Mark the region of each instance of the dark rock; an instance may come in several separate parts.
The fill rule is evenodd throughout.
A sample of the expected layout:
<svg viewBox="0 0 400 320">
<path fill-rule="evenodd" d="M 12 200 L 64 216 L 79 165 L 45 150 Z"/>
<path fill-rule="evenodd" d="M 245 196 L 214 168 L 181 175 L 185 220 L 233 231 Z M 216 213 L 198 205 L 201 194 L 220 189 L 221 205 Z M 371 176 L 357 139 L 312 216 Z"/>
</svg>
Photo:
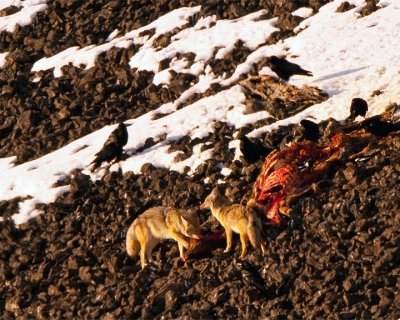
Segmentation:
<svg viewBox="0 0 400 320">
<path fill-rule="evenodd" d="M 353 279 L 351 278 L 346 279 L 343 283 L 343 287 L 346 291 L 350 292 L 355 290 L 356 286 L 356 281 Z"/>
<path fill-rule="evenodd" d="M 276 24 L 277 25 L 275 26 L 284 31 L 291 31 L 299 25 L 302 20 L 305 20 L 301 17 L 297 16 L 293 16 L 293 15 L 289 13 L 285 13 L 281 15 L 280 15 Z"/>
<path fill-rule="evenodd" d="M 367 1 L 366 5 L 361 9 L 360 13 L 361 17 L 364 17 L 369 15 L 381 8 L 380 6 L 377 6 L 378 1 L 374 0 L 370 0 L 368 1 Z"/>
<path fill-rule="evenodd" d="M 336 10 L 338 12 L 345 12 L 350 10 L 356 7 L 355 6 L 355 5 L 350 4 L 348 1 L 343 1 L 345 2 L 342 2 Z"/>
<path fill-rule="evenodd" d="M 83 195 L 84 194 L 89 191 L 90 191 L 91 185 L 90 177 L 78 171 L 76 171 L 71 182 L 70 191 L 70 193 L 71 197 L 76 198 Z"/>
<path fill-rule="evenodd" d="M 352 178 L 354 177 L 355 172 L 355 168 L 353 167 L 350 167 L 346 168 L 343 172 L 344 176 L 348 182 L 349 181 L 353 179 Z"/>
<path fill-rule="evenodd" d="M 209 294 L 209 298 L 208 299 L 212 304 L 217 305 L 222 305 L 228 300 L 230 296 L 228 288 L 226 286 L 222 286 L 212 290 Z"/>
<path fill-rule="evenodd" d="M 352 312 L 341 312 L 339 316 L 340 316 L 341 319 L 355 319 L 356 317 L 356 315 Z"/>
<path fill-rule="evenodd" d="M 23 112 L 18 120 L 17 124 L 19 128 L 26 132 L 30 127 L 34 126 L 39 122 L 40 118 L 40 117 L 39 113 L 32 110 L 28 110 L 28 111 Z"/>
<path fill-rule="evenodd" d="M 4 9 L 0 10 L 0 17 L 8 16 L 16 13 L 20 11 L 20 8 L 16 6 L 10 5 L 12 6 L 5 7 Z"/>
</svg>

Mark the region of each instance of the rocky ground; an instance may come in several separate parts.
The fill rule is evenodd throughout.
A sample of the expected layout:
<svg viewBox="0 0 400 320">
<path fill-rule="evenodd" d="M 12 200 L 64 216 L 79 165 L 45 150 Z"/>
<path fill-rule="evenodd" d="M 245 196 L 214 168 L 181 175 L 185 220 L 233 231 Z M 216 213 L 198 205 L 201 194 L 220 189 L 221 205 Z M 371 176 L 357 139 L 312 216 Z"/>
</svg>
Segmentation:
<svg viewBox="0 0 400 320">
<path fill-rule="evenodd" d="M 167 240 L 153 250 L 158 262 L 141 270 L 138 260 L 127 257 L 125 250 L 125 232 L 135 217 L 149 207 L 163 205 L 196 209 L 220 178 L 226 180 L 226 195 L 235 202 L 246 201 L 263 162 L 233 161 L 234 153 L 227 146 L 235 130 L 225 123 L 217 123 L 215 132 L 208 137 L 209 146 L 215 148 L 213 159 L 200 166 L 192 176 L 144 165 L 141 175 L 110 173 L 96 183 L 79 171 L 58 184 L 70 184 L 72 189 L 50 205 L 39 205 L 45 214 L 17 228 L 8 218 L 17 207 L 18 199 L 0 203 L 1 216 L 7 221 L 0 223 L 0 313 L 5 319 L 20 318 L 60 319 L 65 318 L 150 318 L 208 319 L 220 318 L 321 319 L 398 319 L 400 315 L 400 182 L 400 136 L 393 135 L 369 146 L 372 153 L 362 161 L 346 161 L 338 164 L 317 192 L 310 192 L 294 202 L 291 208 L 292 219 L 287 227 L 266 229 L 268 247 L 266 255 L 250 250 L 245 263 L 239 259 L 240 247 L 236 238 L 233 254 L 225 254 L 220 247 L 209 256 L 181 261 L 176 243 Z M 0 50 L 12 51 L 6 67 L 0 71 L 0 101 L 1 107 L 0 157 L 17 155 L 19 163 L 37 158 L 105 125 L 135 117 L 175 99 L 192 80 L 183 75 L 176 77 L 176 84 L 162 90 L 151 84 L 153 74 L 130 70 L 128 62 L 136 48 L 114 49 L 100 57 L 95 68 L 86 71 L 68 66 L 62 77 L 55 79 L 51 72 L 43 72 L 41 82 L 32 83 L 29 71 L 34 61 L 70 46 L 100 43 L 118 26 L 123 32 L 142 26 L 174 8 L 185 5 L 198 5 L 197 1 L 157 1 L 157 5 L 131 1 L 86 1 L 84 6 L 77 1 L 50 1 L 48 11 L 33 25 L 17 29 L 13 34 L 0 33 Z M 220 18 L 235 18 L 263 8 L 268 9 L 270 16 L 279 16 L 284 30 L 270 38 L 271 42 L 289 35 L 296 24 L 287 13 L 307 4 L 316 10 L 326 1 L 207 1 L 200 15 L 216 14 Z M 215 73 L 229 72 L 249 53 L 245 48 L 239 46 L 229 58 L 212 63 Z M 297 127 L 289 126 L 260 138 L 278 148 L 282 140 L 287 141 Z M 171 150 L 182 150 L 188 155 L 196 142 L 184 138 L 171 145 Z M 203 228 L 215 231 L 221 229 L 209 213 L 201 213 Z M 229 177 L 223 177 L 218 168 L 222 165 L 233 170 Z M 258 123 L 240 130 L 241 135 L 264 123 Z M 87 24 L 91 25 L 91 39 L 87 35 Z M 373 11 L 375 1 L 367 4 Z M 67 36 L 72 27 L 75 36 Z M 221 89 L 213 86 L 213 92 Z"/>
<path fill-rule="evenodd" d="M 340 164 L 319 191 L 300 198 L 292 206 L 292 220 L 287 228 L 271 228 L 266 231 L 268 247 L 266 256 L 251 250 L 247 257 L 254 274 L 240 264 L 238 241 L 233 254 L 224 254 L 221 249 L 215 250 L 211 256 L 189 260 L 185 263 L 180 259 L 176 242 L 166 242 L 156 248 L 154 254 L 159 262 L 142 270 L 137 260 L 128 258 L 124 249 L 125 232 L 137 214 L 154 205 L 173 205 L 185 208 L 197 208 L 221 174 L 215 172 L 215 159 L 203 166 L 191 177 L 148 165 L 144 167 L 142 175 L 111 173 L 95 183 L 78 171 L 71 180 L 71 192 L 61 197 L 53 204 L 43 206 L 45 214 L 16 229 L 10 222 L 3 223 L 1 231 L 2 259 L 0 264 L 2 281 L 0 306 L 7 317 L 30 315 L 42 318 L 73 318 L 106 316 L 110 318 L 215 318 L 283 318 L 396 319 L 400 316 L 399 301 L 399 267 L 400 137 L 389 137 L 372 149 L 371 156 L 363 161 L 352 161 Z M 234 162 L 230 166 L 233 170 L 228 180 L 226 193 L 238 201 L 248 193 L 261 165 L 260 161 L 253 164 Z M 205 229 L 217 230 L 218 226 L 207 212 L 201 215 Z M 217 138 L 229 133 L 229 127 L 221 123 L 221 128 L 210 140 L 215 145 L 221 144 Z M 222 147 L 215 152 L 228 163 L 230 158 Z M 205 184 L 202 178 L 206 175 L 210 177 L 210 183 Z"/>
</svg>

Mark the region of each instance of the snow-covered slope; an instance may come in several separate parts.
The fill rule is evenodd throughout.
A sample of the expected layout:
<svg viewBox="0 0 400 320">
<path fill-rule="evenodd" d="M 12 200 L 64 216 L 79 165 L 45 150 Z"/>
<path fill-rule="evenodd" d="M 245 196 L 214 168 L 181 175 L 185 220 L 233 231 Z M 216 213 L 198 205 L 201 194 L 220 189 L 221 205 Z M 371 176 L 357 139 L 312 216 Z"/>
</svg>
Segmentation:
<svg viewBox="0 0 400 320">
<path fill-rule="evenodd" d="M 191 73 L 199 77 L 199 81 L 186 91 L 174 102 L 163 105 L 157 110 L 128 121 L 129 141 L 124 150 L 132 157 L 111 167 L 112 170 L 132 171 L 138 174 L 142 165 L 147 162 L 182 172 L 185 166 L 189 166 L 192 172 L 205 160 L 211 157 L 212 149 L 202 152 L 197 145 L 192 156 L 182 162 L 174 162 L 175 153 L 167 153 L 167 142 L 189 134 L 193 137 L 204 137 L 214 130 L 213 124 L 217 121 L 228 122 L 237 128 L 270 116 L 265 111 L 249 115 L 245 113 L 244 96 L 238 83 L 240 75 L 248 73 L 254 63 L 267 56 L 276 55 L 286 55 L 288 59 L 313 72 L 313 77 L 294 76 L 289 82 L 297 86 L 310 85 L 321 88 L 329 94 L 329 99 L 320 104 L 312 106 L 290 118 L 279 121 L 254 131 L 249 135 L 254 136 L 289 123 L 296 123 L 307 117 L 318 121 L 331 117 L 341 120 L 348 116 L 349 103 L 353 97 L 361 97 L 368 101 L 370 107 L 368 116 L 380 113 L 389 103 L 398 101 L 400 96 L 400 53 L 398 49 L 398 35 L 400 31 L 400 3 L 396 0 L 380 1 L 380 9 L 365 17 L 360 17 L 359 12 L 366 2 L 360 0 L 352 1 L 355 7 L 347 12 L 340 13 L 335 11 L 342 1 L 336 0 L 322 7 L 319 12 L 303 21 L 297 29 L 297 35 L 270 46 L 264 44 L 275 28 L 276 19 L 262 20 L 263 10 L 233 21 L 217 20 L 211 16 L 200 20 L 192 27 L 185 28 L 186 21 L 198 11 L 199 7 L 178 9 L 169 13 L 147 26 L 118 37 L 116 31 L 105 44 L 83 48 L 70 48 L 52 57 L 40 59 L 33 66 L 32 71 L 54 68 L 56 77 L 61 74 L 61 66 L 71 63 L 76 65 L 85 64 L 88 69 L 94 65 L 98 54 L 115 46 L 126 47 L 133 43 L 140 47 L 130 61 L 130 67 L 155 72 L 154 82 L 168 87 L 171 71 Z M 19 213 L 14 214 L 15 223 L 22 223 L 41 213 L 35 209 L 35 204 L 52 202 L 61 194 L 69 190 L 68 186 L 54 187 L 55 183 L 71 173 L 75 169 L 85 169 L 115 126 L 107 126 L 39 159 L 16 166 L 12 165 L 13 158 L 0 159 L 0 200 L 9 200 L 17 197 L 28 198 L 20 203 Z M 231 76 L 215 75 L 209 65 L 211 54 L 217 50 L 216 58 L 222 58 L 233 50 L 233 46 L 239 39 L 253 51 Z M 215 82 L 228 87 L 214 95 L 199 100 L 178 110 L 178 106 L 185 102 L 192 94 L 205 92 Z M 153 41 L 162 34 L 180 28 L 165 47 L 153 48 Z M 150 148 L 138 153 L 134 152 L 150 137 L 160 141 Z M 0 28 L 11 28 L 15 20 L 0 16 Z M 44 10 L 44 1 L 31 1 L 33 5 L 31 15 L 36 10 Z M 166 59 L 172 59 L 167 69 L 159 70 L 159 63 Z M 189 64 L 184 53 L 195 53 L 194 63 Z M 104 173 L 103 168 L 92 174 L 92 179 L 100 179 Z M 155 29 L 153 34 L 141 35 L 144 30 Z M 167 114 L 159 119 L 153 119 L 154 114 Z M 0 53 L 0 67 L 4 58 L 6 53 Z M 261 73 L 272 73 L 265 67 Z M 298 14 L 306 15 L 308 10 L 304 10 Z M 378 89 L 380 95 L 372 95 Z M 25 5 L 20 12 L 30 7 Z"/>
</svg>

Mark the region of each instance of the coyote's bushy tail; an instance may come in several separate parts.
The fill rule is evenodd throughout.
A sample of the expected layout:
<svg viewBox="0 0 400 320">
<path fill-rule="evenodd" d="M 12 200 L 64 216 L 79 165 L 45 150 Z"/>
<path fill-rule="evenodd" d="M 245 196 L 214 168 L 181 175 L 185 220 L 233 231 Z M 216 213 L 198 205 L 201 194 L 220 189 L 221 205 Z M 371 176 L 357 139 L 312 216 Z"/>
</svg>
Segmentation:
<svg viewBox="0 0 400 320">
<path fill-rule="evenodd" d="M 135 232 L 135 224 L 132 224 L 129 228 L 127 232 L 126 239 L 126 246 L 127 254 L 132 257 L 138 255 L 140 250 L 140 243 L 137 238 Z"/>
</svg>

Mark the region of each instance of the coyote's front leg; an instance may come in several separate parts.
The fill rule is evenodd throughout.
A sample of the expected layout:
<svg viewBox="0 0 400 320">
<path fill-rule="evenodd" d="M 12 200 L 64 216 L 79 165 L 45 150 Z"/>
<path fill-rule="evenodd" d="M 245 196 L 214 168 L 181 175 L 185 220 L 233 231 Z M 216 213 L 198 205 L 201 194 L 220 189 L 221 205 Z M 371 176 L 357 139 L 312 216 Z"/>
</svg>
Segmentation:
<svg viewBox="0 0 400 320">
<path fill-rule="evenodd" d="M 226 236 L 226 240 L 227 244 L 226 249 L 223 251 L 226 253 L 230 252 L 232 244 L 232 231 L 229 227 L 225 227 Z"/>
<path fill-rule="evenodd" d="M 180 255 L 181 258 L 184 259 L 184 248 L 188 248 L 189 247 L 189 243 L 184 236 L 180 233 L 175 231 L 171 231 L 171 237 L 175 240 L 177 241 Z"/>
</svg>

